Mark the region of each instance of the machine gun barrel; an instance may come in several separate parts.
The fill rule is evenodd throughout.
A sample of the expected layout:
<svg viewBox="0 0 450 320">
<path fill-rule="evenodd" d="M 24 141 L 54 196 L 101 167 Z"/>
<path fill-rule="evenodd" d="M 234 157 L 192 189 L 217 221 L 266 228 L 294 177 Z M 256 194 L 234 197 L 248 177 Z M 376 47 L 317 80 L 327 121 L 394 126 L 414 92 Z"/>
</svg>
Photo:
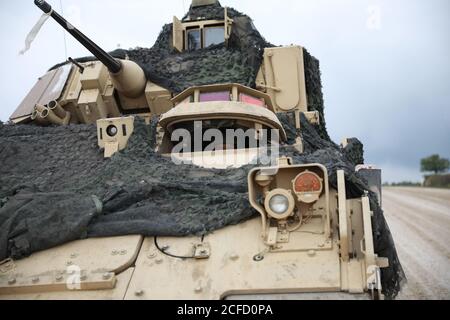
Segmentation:
<svg viewBox="0 0 450 320">
<path fill-rule="evenodd" d="M 122 65 L 120 61 L 115 59 L 96 44 L 81 32 L 73 26 L 65 19 L 55 11 L 52 8 L 50 4 L 43 0 L 35 0 L 34 2 L 44 13 L 48 14 L 59 24 L 77 40 L 88 50 L 100 61 L 106 66 L 111 73 L 116 74 L 120 72 L 122 68 Z"/>
</svg>

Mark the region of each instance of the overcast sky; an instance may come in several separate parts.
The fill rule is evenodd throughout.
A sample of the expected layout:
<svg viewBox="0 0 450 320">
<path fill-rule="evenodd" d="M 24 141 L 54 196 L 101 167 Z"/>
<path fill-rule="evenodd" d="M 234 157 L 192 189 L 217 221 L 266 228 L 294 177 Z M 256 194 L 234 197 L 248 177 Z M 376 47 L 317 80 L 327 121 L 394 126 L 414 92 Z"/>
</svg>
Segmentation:
<svg viewBox="0 0 450 320">
<path fill-rule="evenodd" d="M 299 44 L 305 47 L 321 61 L 328 129 L 334 141 L 339 142 L 345 137 L 357 137 L 365 144 L 366 162 L 384 168 L 384 181 L 421 180 L 420 158 L 436 153 L 450 158 L 450 0 L 285 0 L 273 1 L 221 0 L 222 5 L 233 7 L 253 18 L 255 25 L 267 40 L 277 45 Z M 2 47 L 0 53 L 1 71 L 0 75 L 1 99 L 0 119 L 5 122 L 39 77 L 51 66 L 66 59 L 63 31 L 54 21 L 48 21 L 25 56 L 18 55 L 26 36 L 41 14 L 31 0 L 0 1 L 0 36 Z M 162 1 L 142 0 L 48 0 L 57 11 L 61 11 L 61 4 L 65 15 L 71 22 L 108 51 L 118 48 L 149 47 L 153 45 L 163 25 L 172 21 L 173 14 L 182 17 L 190 5 L 190 0 L 166 0 Z M 67 34 L 67 54 L 73 58 L 90 54 Z"/>
</svg>

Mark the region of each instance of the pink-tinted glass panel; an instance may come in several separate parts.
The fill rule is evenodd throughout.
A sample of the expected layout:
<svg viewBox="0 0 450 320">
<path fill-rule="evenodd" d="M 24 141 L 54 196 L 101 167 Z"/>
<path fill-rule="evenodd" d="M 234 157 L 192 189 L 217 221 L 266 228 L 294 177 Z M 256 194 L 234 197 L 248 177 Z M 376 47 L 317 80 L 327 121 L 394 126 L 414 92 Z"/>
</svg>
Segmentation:
<svg viewBox="0 0 450 320">
<path fill-rule="evenodd" d="M 230 101 L 230 95 L 229 91 L 225 91 L 227 92 L 221 92 L 201 93 L 200 96 L 200 102 L 222 101 Z"/>
<path fill-rule="evenodd" d="M 264 101 L 258 98 L 256 98 L 252 96 L 244 94 L 240 94 L 240 101 L 246 103 L 263 107 L 266 107 Z"/>
</svg>

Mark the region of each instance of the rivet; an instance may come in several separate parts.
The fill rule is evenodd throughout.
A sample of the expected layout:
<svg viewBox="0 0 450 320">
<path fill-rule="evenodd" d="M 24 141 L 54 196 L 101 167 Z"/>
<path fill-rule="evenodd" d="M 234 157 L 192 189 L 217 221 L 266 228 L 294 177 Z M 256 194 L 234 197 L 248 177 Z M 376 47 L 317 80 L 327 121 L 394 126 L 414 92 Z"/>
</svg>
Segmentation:
<svg viewBox="0 0 450 320">
<path fill-rule="evenodd" d="M 33 277 L 32 280 L 33 283 L 35 283 L 39 282 L 39 277 Z"/>
<path fill-rule="evenodd" d="M 117 250 L 113 250 L 111 253 L 111 255 L 113 255 L 114 256 L 118 254 L 118 251 Z"/>
<path fill-rule="evenodd" d="M 203 250 L 200 251 L 201 256 L 202 255 L 205 255 L 209 252 L 208 251 L 203 249 Z"/>
<path fill-rule="evenodd" d="M 74 263 L 71 261 L 67 261 L 66 264 L 68 266 L 70 266 Z"/>
<path fill-rule="evenodd" d="M 326 245 L 324 244 L 319 244 L 318 246 L 321 248 L 322 248 Z"/>
<path fill-rule="evenodd" d="M 121 252 L 120 250 L 120 255 L 126 255 L 127 254 L 127 250 L 122 250 Z"/>
<path fill-rule="evenodd" d="M 81 281 L 83 281 L 87 280 L 87 275 L 81 275 L 80 278 Z"/>
<path fill-rule="evenodd" d="M 264 260 L 264 256 L 259 254 L 257 256 L 256 254 L 253 258 L 254 261 L 259 262 L 263 260 Z"/>
<path fill-rule="evenodd" d="M 314 250 L 309 250 L 308 253 L 309 258 L 310 257 L 314 257 L 316 255 L 316 251 Z"/>
<path fill-rule="evenodd" d="M 111 278 L 111 274 L 109 273 L 104 273 L 102 276 L 103 279 L 105 280 L 109 280 Z"/>
<path fill-rule="evenodd" d="M 167 245 L 162 247 L 162 251 L 166 251 L 170 249 L 170 246 Z"/>
<path fill-rule="evenodd" d="M 72 259 L 75 259 L 77 256 L 78 255 L 74 253 L 70 255 L 71 260 Z"/>
<path fill-rule="evenodd" d="M 16 283 L 16 279 L 14 278 L 12 278 L 8 280 L 8 284 L 11 285 L 15 284 Z"/>
<path fill-rule="evenodd" d="M 62 275 L 57 275 L 55 279 L 57 280 L 55 281 L 60 281 L 64 278 L 63 277 Z"/>
<path fill-rule="evenodd" d="M 194 291 L 196 292 L 194 293 L 198 293 L 202 292 L 202 287 L 198 286 L 200 287 L 196 287 Z"/>
<path fill-rule="evenodd" d="M 156 263 L 159 264 L 160 264 L 164 261 L 163 260 L 162 258 L 158 258 L 157 260 L 156 258 Z"/>
<path fill-rule="evenodd" d="M 139 297 L 143 295 L 144 293 L 144 291 L 142 290 L 136 290 L 135 293 L 135 295 Z"/>
<path fill-rule="evenodd" d="M 152 259 L 156 257 L 156 253 L 149 253 L 147 257 L 150 259 Z"/>
</svg>

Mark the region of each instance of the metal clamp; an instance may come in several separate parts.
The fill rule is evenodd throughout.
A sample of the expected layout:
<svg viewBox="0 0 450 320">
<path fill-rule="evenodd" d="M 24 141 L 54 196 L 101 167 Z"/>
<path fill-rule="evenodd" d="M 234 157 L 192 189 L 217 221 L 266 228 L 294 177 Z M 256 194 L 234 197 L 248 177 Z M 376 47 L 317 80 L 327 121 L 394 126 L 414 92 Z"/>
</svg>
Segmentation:
<svg viewBox="0 0 450 320">
<path fill-rule="evenodd" d="M 202 243 L 201 243 L 194 245 L 194 258 L 197 259 L 207 259 L 210 257 L 211 253 L 211 249 L 209 244 L 204 242 Z"/>
</svg>

